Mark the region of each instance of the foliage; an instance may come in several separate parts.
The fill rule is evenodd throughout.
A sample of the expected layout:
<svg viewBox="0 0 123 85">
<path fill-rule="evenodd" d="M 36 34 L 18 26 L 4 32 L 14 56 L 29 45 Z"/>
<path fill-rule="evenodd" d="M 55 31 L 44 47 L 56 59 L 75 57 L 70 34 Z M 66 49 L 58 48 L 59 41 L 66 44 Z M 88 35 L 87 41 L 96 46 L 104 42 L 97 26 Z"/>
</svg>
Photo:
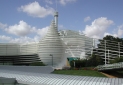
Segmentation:
<svg viewBox="0 0 123 85">
<path fill-rule="evenodd" d="M 123 62 L 123 57 L 122 55 L 119 59 L 119 57 L 115 59 L 110 61 L 111 65 L 113 63 Z"/>
<path fill-rule="evenodd" d="M 104 64 L 103 60 L 100 55 L 102 54 L 99 54 L 99 52 L 94 52 L 93 55 L 90 55 L 92 56 L 87 59 L 81 60 L 75 60 L 70 62 L 70 66 L 73 67 L 74 67 L 74 62 L 75 64 L 75 68 L 88 67 L 92 67 L 100 65 L 103 65 Z M 112 47 L 112 46 L 115 46 L 115 45 L 114 43 L 111 47 L 111 44 L 110 46 L 111 41 L 117 41 L 115 42 L 117 45 L 119 41 L 121 43 L 122 42 L 123 44 L 123 39 L 122 38 L 114 37 L 110 35 L 108 35 L 104 37 L 102 42 L 102 40 L 100 40 L 100 44 L 99 42 L 98 47 L 99 49 L 103 49 L 106 47 L 102 44 L 104 44 L 104 40 L 105 40 L 109 41 L 107 43 L 106 41 L 107 47 L 109 50 L 113 50 Z M 111 61 L 112 63 L 123 62 L 123 57 L 119 58 L 114 59 L 116 60 Z M 104 50 L 98 50 L 103 53 L 105 53 Z M 116 54 L 114 53 L 112 52 L 112 54 Z M 120 50 L 122 51 L 121 48 Z M 117 47 L 116 49 L 118 49 Z"/>
<path fill-rule="evenodd" d="M 123 42 L 123 38 L 116 37 L 109 35 L 106 36 L 102 38 L 104 39 L 100 40 L 99 39 L 99 43 L 98 46 L 97 44 L 98 48 L 103 49 L 106 47 L 104 45 L 103 47 L 104 41 L 105 39 L 106 41 L 106 45 L 110 51 L 111 47 L 113 46 L 117 46 L 117 45 L 119 41 L 121 45 Z M 112 40 L 114 44 L 109 44 L 112 43 Z M 115 42 L 114 43 L 114 41 L 115 41 Z M 109 45 L 110 45 L 110 46 L 109 47 Z M 115 47 L 115 48 L 116 48 L 117 47 Z M 111 45 L 112 45 L 112 46 L 111 46 Z"/>
<path fill-rule="evenodd" d="M 44 66 L 46 65 L 42 62 L 33 62 L 35 63 L 31 63 L 30 66 Z"/>
<path fill-rule="evenodd" d="M 104 37 L 103 40 L 111 40 L 119 42 L 123 42 L 123 39 L 118 37 L 110 36 L 112 35 L 108 35 Z"/>
<path fill-rule="evenodd" d="M 75 64 L 75 66 L 76 68 L 85 67 L 85 65 L 87 60 L 75 60 L 70 62 L 71 67 L 74 67 L 74 62 Z"/>
<path fill-rule="evenodd" d="M 102 65 L 103 63 L 103 61 L 101 57 L 97 55 L 93 54 L 92 55 L 88 60 L 87 62 L 87 66 L 93 66 Z"/>
<path fill-rule="evenodd" d="M 77 68 L 86 67 L 91 67 L 99 65 L 102 65 L 103 63 L 103 59 L 102 61 L 101 57 L 98 56 L 94 54 L 88 59 L 76 60 L 70 62 L 71 67 L 74 67 L 74 62 L 75 64 L 76 69 Z"/>
<path fill-rule="evenodd" d="M 62 74 L 71 75 L 75 75 L 84 76 L 88 76 L 101 77 L 107 77 L 105 76 L 99 72 L 98 71 L 90 70 L 57 70 L 52 73 L 58 74 Z"/>
</svg>

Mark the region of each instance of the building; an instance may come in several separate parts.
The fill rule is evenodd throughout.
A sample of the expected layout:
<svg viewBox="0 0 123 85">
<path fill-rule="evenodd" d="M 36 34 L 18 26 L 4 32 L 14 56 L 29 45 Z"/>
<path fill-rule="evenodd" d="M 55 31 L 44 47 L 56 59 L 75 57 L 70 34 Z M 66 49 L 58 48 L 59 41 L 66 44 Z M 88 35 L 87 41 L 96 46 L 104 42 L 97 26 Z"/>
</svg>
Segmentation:
<svg viewBox="0 0 123 85">
<path fill-rule="evenodd" d="M 81 58 L 79 59 L 84 59 L 87 57 L 87 53 L 91 53 L 93 45 L 93 39 L 86 36 L 83 33 L 71 30 L 62 30 L 58 31 L 58 12 L 55 12 L 54 16 L 55 20 L 56 21 L 52 21 L 50 26 L 48 30 L 46 35 L 38 42 L 40 43 L 23 44 L 15 43 L 17 44 L 11 43 L 6 43 L 0 44 L 0 62 L 1 64 L 18 65 L 28 65 L 33 62 L 36 62 L 41 61 L 45 63 L 47 65 L 60 68 L 64 66 L 67 66 L 67 58 L 74 57 Z"/>
<path fill-rule="evenodd" d="M 22 44 L 16 43 L 17 44 L 13 43 L 0 43 L 0 64 L 3 65 L 28 65 L 33 62 L 36 62 L 41 61 L 37 53 L 37 49 L 38 45 L 37 43 L 26 44 Z"/>
<path fill-rule="evenodd" d="M 98 48 L 94 49 L 94 53 L 102 58 L 105 64 L 109 64 L 111 59 L 112 60 L 113 60 L 119 57 L 119 59 L 122 55 L 123 57 L 123 43 L 122 42 L 118 42 L 111 40 L 101 40 L 100 38 L 99 42 L 100 40 L 100 44 L 98 44 Z"/>
</svg>

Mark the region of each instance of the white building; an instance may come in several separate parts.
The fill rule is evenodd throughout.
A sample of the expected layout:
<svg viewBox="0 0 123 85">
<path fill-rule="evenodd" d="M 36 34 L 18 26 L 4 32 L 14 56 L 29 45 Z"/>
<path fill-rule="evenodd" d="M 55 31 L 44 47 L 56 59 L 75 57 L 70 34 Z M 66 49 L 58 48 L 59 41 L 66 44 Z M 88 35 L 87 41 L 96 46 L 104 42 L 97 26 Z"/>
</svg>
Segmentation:
<svg viewBox="0 0 123 85">
<path fill-rule="evenodd" d="M 85 59 L 87 55 L 85 54 L 90 53 L 91 53 L 93 45 L 93 39 L 86 36 L 83 33 L 75 31 L 69 30 L 64 30 L 58 31 L 58 12 L 55 12 L 54 16 L 55 20 L 56 21 L 52 21 L 52 22 L 49 29 L 48 28 L 47 34 L 38 42 L 40 43 L 23 44 L 9 44 L 11 43 L 4 44 L 0 44 L 0 63 L 3 64 L 3 63 L 6 64 L 23 65 L 27 65 L 33 62 L 41 61 L 45 63 L 46 65 L 50 65 L 54 67 L 62 67 L 67 65 L 67 58 L 70 57 L 76 57 L 81 59 Z"/>
<path fill-rule="evenodd" d="M 94 50 L 94 54 L 95 54 L 99 56 L 104 60 L 102 61 L 106 64 L 109 64 L 111 60 L 113 60 L 117 58 L 119 58 L 123 56 L 123 43 L 121 42 L 116 41 L 112 40 L 104 40 L 100 39 L 99 42 L 100 40 L 100 44 L 98 44 L 98 48 L 95 48 Z"/>
</svg>

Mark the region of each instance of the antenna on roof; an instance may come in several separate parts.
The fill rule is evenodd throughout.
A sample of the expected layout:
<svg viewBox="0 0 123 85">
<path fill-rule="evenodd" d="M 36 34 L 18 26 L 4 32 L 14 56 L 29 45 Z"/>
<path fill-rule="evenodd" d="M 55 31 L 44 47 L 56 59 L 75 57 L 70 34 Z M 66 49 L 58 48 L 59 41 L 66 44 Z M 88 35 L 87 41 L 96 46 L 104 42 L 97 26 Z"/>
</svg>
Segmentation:
<svg viewBox="0 0 123 85">
<path fill-rule="evenodd" d="M 57 5 L 57 0 L 55 0 L 56 2 L 56 9 L 54 13 L 55 23 L 57 30 L 58 28 L 58 18 Z"/>
<path fill-rule="evenodd" d="M 56 12 L 57 10 L 57 0 L 55 0 L 56 2 Z"/>
</svg>

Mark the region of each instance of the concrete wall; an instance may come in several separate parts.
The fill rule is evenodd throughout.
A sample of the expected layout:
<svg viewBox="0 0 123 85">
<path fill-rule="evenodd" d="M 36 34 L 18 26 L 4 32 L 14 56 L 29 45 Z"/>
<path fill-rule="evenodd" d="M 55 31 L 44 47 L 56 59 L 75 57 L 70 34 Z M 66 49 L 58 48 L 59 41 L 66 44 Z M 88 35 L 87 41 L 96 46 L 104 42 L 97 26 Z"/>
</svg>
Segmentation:
<svg viewBox="0 0 123 85">
<path fill-rule="evenodd" d="M 4 70 L 17 71 L 26 72 L 39 73 L 50 73 L 54 71 L 55 70 L 51 67 L 49 66 L 0 66 L 0 70 Z"/>
</svg>

